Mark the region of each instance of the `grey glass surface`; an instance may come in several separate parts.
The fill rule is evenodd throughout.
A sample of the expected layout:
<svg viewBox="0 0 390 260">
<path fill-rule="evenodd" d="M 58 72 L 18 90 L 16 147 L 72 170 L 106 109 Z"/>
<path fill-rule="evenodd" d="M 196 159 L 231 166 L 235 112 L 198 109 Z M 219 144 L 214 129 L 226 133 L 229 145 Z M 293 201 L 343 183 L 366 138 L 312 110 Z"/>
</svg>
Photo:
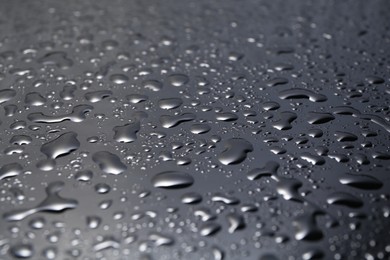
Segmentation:
<svg viewBox="0 0 390 260">
<path fill-rule="evenodd" d="M 0 259 L 110 259 L 198 260 L 345 259 L 390 259 L 390 108 L 390 36 L 389 1 L 232 1 L 116 1 L 89 0 L 85 1 L 0 1 L 0 18 Z"/>
</svg>

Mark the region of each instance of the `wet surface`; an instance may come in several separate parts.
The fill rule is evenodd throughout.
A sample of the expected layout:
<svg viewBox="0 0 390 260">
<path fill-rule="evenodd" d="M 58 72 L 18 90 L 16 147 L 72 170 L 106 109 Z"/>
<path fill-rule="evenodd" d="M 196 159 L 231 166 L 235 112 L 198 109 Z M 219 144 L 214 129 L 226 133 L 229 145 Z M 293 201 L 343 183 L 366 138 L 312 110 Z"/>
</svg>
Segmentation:
<svg viewBox="0 0 390 260">
<path fill-rule="evenodd" d="M 388 17 L 390 5 L 387 1 L 149 1 L 9 1 L 0 3 L 0 104 L 1 108 L 0 203 L 0 259 L 206 259 L 216 260 L 260 259 L 390 259 L 390 65 L 390 23 Z"/>
</svg>

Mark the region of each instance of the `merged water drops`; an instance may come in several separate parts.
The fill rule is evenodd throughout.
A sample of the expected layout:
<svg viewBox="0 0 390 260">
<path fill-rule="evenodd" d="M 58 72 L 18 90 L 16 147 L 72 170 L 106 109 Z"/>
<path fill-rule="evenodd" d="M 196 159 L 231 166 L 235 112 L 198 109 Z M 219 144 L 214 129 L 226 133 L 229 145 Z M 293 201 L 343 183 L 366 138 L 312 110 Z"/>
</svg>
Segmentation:
<svg viewBox="0 0 390 260">
<path fill-rule="evenodd" d="M 74 107 L 73 106 L 72 112 L 68 114 L 62 115 L 45 115 L 44 113 L 40 112 L 32 113 L 27 116 L 28 119 L 33 122 L 38 123 L 59 123 L 64 121 L 69 120 L 73 122 L 81 122 L 85 120 L 86 118 L 86 113 L 92 111 L 93 107 L 89 105 L 78 105 Z"/>
<path fill-rule="evenodd" d="M 50 183 L 46 189 L 46 198 L 36 206 L 32 208 L 24 209 L 18 209 L 8 212 L 3 215 L 3 218 L 8 221 L 17 221 L 22 220 L 33 214 L 44 211 L 47 212 L 61 212 L 67 209 L 71 209 L 75 208 L 78 204 L 77 200 L 73 199 L 67 199 L 60 196 L 59 193 L 63 188 L 65 184 L 62 182 L 58 181 L 56 182 Z"/>
</svg>

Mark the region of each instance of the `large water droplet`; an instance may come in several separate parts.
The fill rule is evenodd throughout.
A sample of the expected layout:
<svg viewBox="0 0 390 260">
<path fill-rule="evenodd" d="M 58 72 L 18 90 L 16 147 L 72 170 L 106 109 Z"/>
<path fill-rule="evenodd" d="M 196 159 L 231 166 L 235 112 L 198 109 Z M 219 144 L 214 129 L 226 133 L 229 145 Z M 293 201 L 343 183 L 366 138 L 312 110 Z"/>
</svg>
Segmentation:
<svg viewBox="0 0 390 260">
<path fill-rule="evenodd" d="M 125 164 L 123 164 L 118 156 L 112 153 L 105 151 L 98 151 L 100 152 L 95 152 L 92 157 L 93 161 L 98 164 L 101 170 L 108 174 L 112 174 L 116 175 L 120 174 L 126 170 L 127 168 Z"/>
<path fill-rule="evenodd" d="M 184 172 L 172 171 L 167 171 L 159 173 L 152 178 L 152 183 L 154 187 L 170 189 L 183 188 L 190 186 L 194 183 L 194 181 L 193 177 L 189 174 Z"/>
<path fill-rule="evenodd" d="M 242 138 L 233 138 L 228 140 L 226 140 L 224 145 L 225 149 L 224 150 L 218 157 L 218 159 L 222 164 L 227 165 L 236 164 L 240 163 L 246 159 L 247 155 L 248 152 L 252 152 L 253 151 L 253 147 L 251 143 L 250 143 L 246 140 Z"/>
</svg>

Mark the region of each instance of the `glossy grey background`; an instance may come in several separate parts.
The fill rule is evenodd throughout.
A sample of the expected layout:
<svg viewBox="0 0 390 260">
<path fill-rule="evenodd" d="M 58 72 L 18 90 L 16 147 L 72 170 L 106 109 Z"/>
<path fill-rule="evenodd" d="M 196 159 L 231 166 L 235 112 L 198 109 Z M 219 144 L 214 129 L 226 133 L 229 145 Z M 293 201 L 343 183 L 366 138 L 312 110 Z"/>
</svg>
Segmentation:
<svg viewBox="0 0 390 260">
<path fill-rule="evenodd" d="M 4 108 L 1 115 L 0 198 L 0 259 L 199 259 L 390 259 L 389 223 L 389 132 L 389 3 L 384 1 L 228 1 L 0 1 L 0 105 Z M 31 208 L 45 210 L 28 215 L 23 210 Z"/>
</svg>

